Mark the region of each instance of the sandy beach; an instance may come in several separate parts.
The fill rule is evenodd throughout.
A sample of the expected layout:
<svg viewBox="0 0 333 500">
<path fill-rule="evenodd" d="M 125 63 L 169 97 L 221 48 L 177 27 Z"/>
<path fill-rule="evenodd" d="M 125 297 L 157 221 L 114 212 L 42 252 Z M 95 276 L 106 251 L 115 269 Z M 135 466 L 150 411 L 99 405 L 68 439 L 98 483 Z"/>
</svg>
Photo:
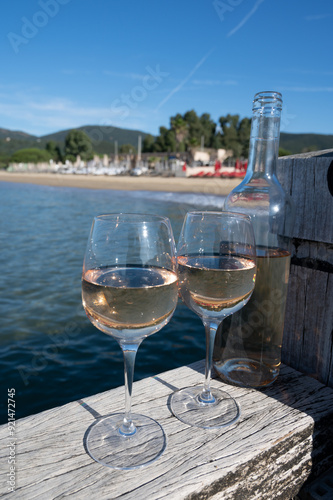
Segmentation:
<svg viewBox="0 0 333 500">
<path fill-rule="evenodd" d="M 28 183 L 61 187 L 71 187 L 95 189 L 130 190 L 128 191 L 138 190 L 176 192 L 185 192 L 211 194 L 225 196 L 241 181 L 239 179 L 201 178 L 152 177 L 144 176 L 140 177 L 128 176 L 100 176 L 86 175 L 64 174 L 30 173 L 16 173 L 0 171 L 0 181 L 23 183 Z"/>
</svg>

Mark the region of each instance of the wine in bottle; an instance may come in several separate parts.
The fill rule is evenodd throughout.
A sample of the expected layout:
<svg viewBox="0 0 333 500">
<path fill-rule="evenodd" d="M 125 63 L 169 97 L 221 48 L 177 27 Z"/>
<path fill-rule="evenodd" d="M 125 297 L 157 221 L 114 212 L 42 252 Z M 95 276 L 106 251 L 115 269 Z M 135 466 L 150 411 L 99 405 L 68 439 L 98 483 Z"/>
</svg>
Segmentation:
<svg viewBox="0 0 333 500">
<path fill-rule="evenodd" d="M 224 210 L 238 212 L 250 215 L 256 237 L 257 273 L 254 291 L 248 303 L 240 310 L 223 321 L 217 332 L 215 341 L 213 358 L 214 368 L 218 375 L 223 381 L 241 386 L 258 387 L 269 385 L 277 378 L 281 362 L 281 351 L 290 262 L 291 241 L 294 218 L 294 211 L 291 198 L 283 189 L 276 176 L 276 166 L 278 154 L 282 97 L 279 92 L 260 92 L 254 96 L 248 167 L 246 177 L 226 198 Z"/>
</svg>

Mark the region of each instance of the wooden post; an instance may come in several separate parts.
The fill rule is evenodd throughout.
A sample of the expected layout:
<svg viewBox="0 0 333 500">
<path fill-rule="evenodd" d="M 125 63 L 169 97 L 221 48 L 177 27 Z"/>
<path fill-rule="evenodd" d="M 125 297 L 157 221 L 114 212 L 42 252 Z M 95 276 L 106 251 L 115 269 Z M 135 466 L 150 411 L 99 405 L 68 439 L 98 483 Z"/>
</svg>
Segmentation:
<svg viewBox="0 0 333 500">
<path fill-rule="evenodd" d="M 277 176 L 285 190 L 290 193 L 296 206 L 296 218 L 294 232 L 291 266 L 282 352 L 282 362 L 317 379 L 326 385 L 333 387 L 333 238 L 333 149 L 279 158 Z"/>
</svg>

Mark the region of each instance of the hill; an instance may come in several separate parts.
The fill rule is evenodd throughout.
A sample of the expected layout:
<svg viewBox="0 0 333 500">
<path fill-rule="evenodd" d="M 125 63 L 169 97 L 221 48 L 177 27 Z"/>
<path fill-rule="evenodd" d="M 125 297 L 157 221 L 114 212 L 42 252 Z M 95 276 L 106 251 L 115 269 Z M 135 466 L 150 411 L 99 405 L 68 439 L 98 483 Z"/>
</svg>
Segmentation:
<svg viewBox="0 0 333 500">
<path fill-rule="evenodd" d="M 118 141 L 118 147 L 124 144 L 130 144 L 137 149 L 139 134 L 144 139 L 147 133 L 137 130 L 133 130 L 116 127 L 99 125 L 88 125 L 77 128 L 82 130 L 88 134 L 92 141 L 94 152 L 101 154 L 109 154 L 114 152 L 114 142 Z M 47 142 L 52 140 L 58 143 L 63 150 L 65 138 L 70 129 L 64 130 L 54 133 L 45 135 L 40 137 L 20 131 L 13 131 L 6 129 L 0 128 L 0 156 L 10 156 L 16 151 L 23 148 L 36 147 L 44 149 Z M 319 150 L 333 148 L 333 135 L 315 134 L 298 134 L 281 132 L 280 141 L 280 147 L 289 151 L 293 154 L 304 152 L 304 150 Z"/>
<path fill-rule="evenodd" d="M 132 144 L 137 150 L 138 142 L 138 138 L 141 134 L 142 141 L 147 134 L 147 133 L 140 131 L 120 128 L 111 126 L 93 125 L 88 125 L 77 128 L 77 130 L 82 130 L 89 136 L 92 142 L 93 149 L 96 153 L 105 154 L 114 153 L 114 142 L 118 141 L 118 147 L 124 144 Z M 52 140 L 58 142 L 63 146 L 66 137 L 70 129 L 43 136 L 40 138 L 42 142 L 46 144 L 47 141 Z"/>
<path fill-rule="evenodd" d="M 39 138 L 21 131 L 13 131 L 6 129 L 0 128 L 0 156 L 3 157 L 10 156 L 19 149 L 31 147 L 40 147 L 38 143 Z"/>
<path fill-rule="evenodd" d="M 6 129 L 0 128 L 0 139 L 4 140 L 9 138 L 11 139 L 22 140 L 33 141 L 38 139 L 38 137 L 29 134 L 21 131 L 13 131 Z"/>
<path fill-rule="evenodd" d="M 281 132 L 280 137 L 280 147 L 289 151 L 293 154 L 303 153 L 305 149 L 314 151 L 328 149 L 333 148 L 333 135 L 314 134 L 310 133 L 303 134 L 289 133 Z"/>
<path fill-rule="evenodd" d="M 118 141 L 118 147 L 124 144 L 132 144 L 137 150 L 138 142 L 138 138 L 141 134 L 143 140 L 147 133 L 136 130 L 132 130 L 109 126 L 91 125 L 88 125 L 77 128 L 87 133 L 90 138 L 91 138 L 94 152 L 102 154 L 109 154 L 114 152 L 114 142 Z M 17 150 L 25 148 L 36 147 L 44 149 L 48 141 L 52 140 L 58 143 L 63 150 L 66 136 L 71 129 L 64 130 L 54 133 L 45 135 L 40 137 L 19 131 L 13 131 L 6 129 L 0 128 L 0 155 L 11 155 Z"/>
</svg>

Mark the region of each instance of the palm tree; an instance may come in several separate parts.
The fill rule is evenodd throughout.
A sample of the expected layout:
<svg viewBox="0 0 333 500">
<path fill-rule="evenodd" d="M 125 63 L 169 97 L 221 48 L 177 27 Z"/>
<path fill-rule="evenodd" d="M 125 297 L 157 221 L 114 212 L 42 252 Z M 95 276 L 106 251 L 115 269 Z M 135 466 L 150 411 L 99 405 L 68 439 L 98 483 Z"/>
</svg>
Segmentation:
<svg viewBox="0 0 333 500">
<path fill-rule="evenodd" d="M 188 124 L 179 113 L 175 116 L 170 119 L 171 128 L 174 132 L 177 143 L 177 152 L 179 149 L 179 145 L 185 140 L 188 135 Z"/>
</svg>

